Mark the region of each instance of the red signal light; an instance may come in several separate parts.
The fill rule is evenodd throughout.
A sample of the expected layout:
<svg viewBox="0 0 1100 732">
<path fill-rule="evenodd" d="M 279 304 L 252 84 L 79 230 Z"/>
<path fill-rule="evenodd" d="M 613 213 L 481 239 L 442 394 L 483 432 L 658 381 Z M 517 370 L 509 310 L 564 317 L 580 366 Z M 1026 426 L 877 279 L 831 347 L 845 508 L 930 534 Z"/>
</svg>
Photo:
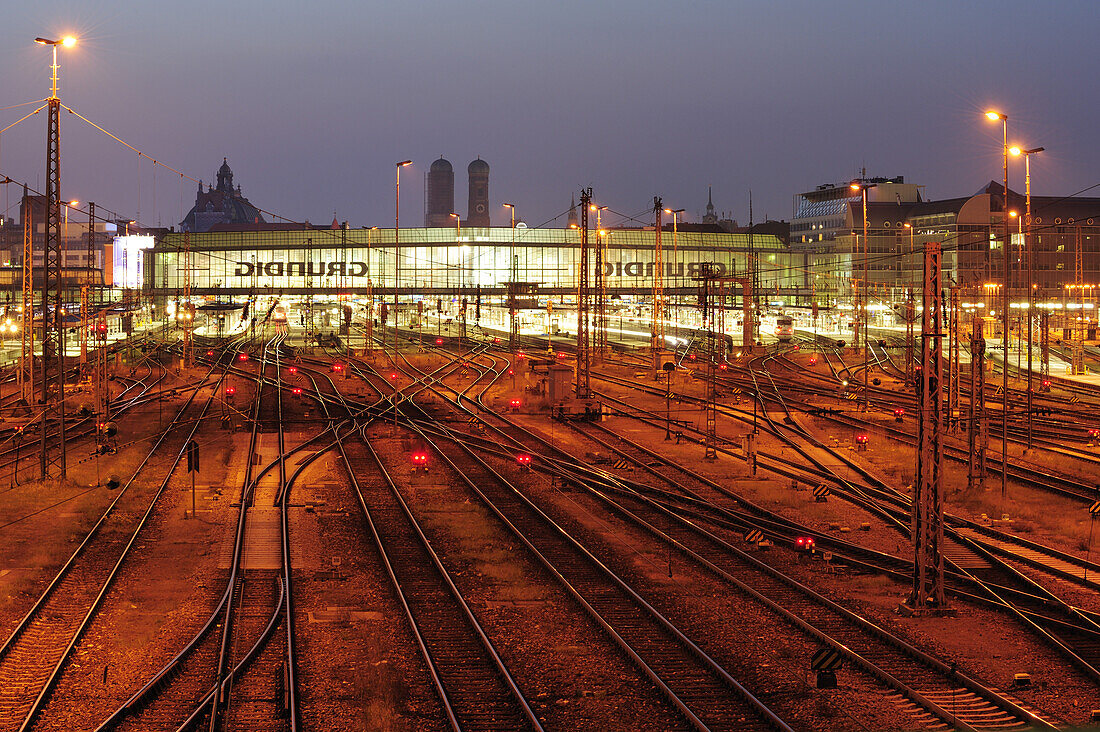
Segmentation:
<svg viewBox="0 0 1100 732">
<path fill-rule="evenodd" d="M 896 408 L 893 413 L 896 421 L 901 423 L 905 414 L 905 408 Z"/>
<path fill-rule="evenodd" d="M 532 457 L 528 454 L 522 453 L 516 456 L 517 463 L 524 467 L 529 467 L 532 461 Z"/>
<path fill-rule="evenodd" d="M 422 466 L 426 465 L 428 457 L 426 453 L 422 452 L 416 452 L 412 454 L 411 459 L 415 466 Z"/>
<path fill-rule="evenodd" d="M 389 378 L 392 380 L 396 380 L 398 376 L 397 373 L 393 372 L 392 371 Z"/>
<path fill-rule="evenodd" d="M 500 342 L 500 338 L 498 337 L 493 338 L 493 344 L 499 344 Z"/>
<path fill-rule="evenodd" d="M 800 350 L 800 346 L 799 344 L 795 344 L 792 349 L 797 351 Z"/>
<path fill-rule="evenodd" d="M 443 340 L 442 338 L 438 338 L 434 341 L 437 346 L 442 346 L 443 344 Z"/>
<path fill-rule="evenodd" d="M 696 360 L 696 355 L 694 354 L 690 354 L 689 357 L 689 359 L 693 361 Z"/>
<path fill-rule="evenodd" d="M 723 363 L 719 365 L 719 370 L 725 371 L 729 369 L 728 368 L 727 364 Z"/>
<path fill-rule="evenodd" d="M 292 390 L 292 394 L 296 396 L 300 396 L 303 392 L 302 388 L 300 387 L 294 387 Z"/>
<path fill-rule="evenodd" d="M 249 360 L 248 354 L 243 352 L 238 354 L 238 360 L 241 362 L 245 362 Z"/>
<path fill-rule="evenodd" d="M 1088 430 L 1088 434 L 1090 438 L 1097 439 L 1095 438 L 1100 438 L 1100 429 L 1093 428 Z"/>
<path fill-rule="evenodd" d="M 523 359 L 525 358 L 525 354 L 521 351 L 517 353 L 516 358 L 519 359 Z"/>
<path fill-rule="evenodd" d="M 340 362 L 336 362 L 331 365 L 331 371 L 335 372 L 339 372 L 343 370 L 344 366 Z"/>
<path fill-rule="evenodd" d="M 864 445 L 868 443 L 869 438 L 867 434 L 860 434 L 856 435 L 855 439 L 858 444 Z"/>
<path fill-rule="evenodd" d="M 521 405 L 521 400 L 519 399 L 513 399 L 509 402 L 513 408 L 519 408 Z"/>
<path fill-rule="evenodd" d="M 795 544 L 798 551 L 811 551 L 815 546 L 815 541 L 813 537 L 804 536 L 800 536 L 796 538 Z"/>
<path fill-rule="evenodd" d="M 561 359 L 562 359 L 566 358 L 566 354 L 563 352 L 557 352 L 556 357 L 556 358 Z"/>
<path fill-rule="evenodd" d="M 232 397 L 236 392 L 235 387 L 231 386 L 227 386 L 224 393 L 228 397 Z"/>
<path fill-rule="evenodd" d="M 214 355 L 214 351 L 212 350 L 208 350 L 206 354 L 207 357 L 213 357 Z"/>
<path fill-rule="evenodd" d="M 817 364 L 817 358 L 816 356 L 812 356 L 809 360 L 809 364 L 812 366 Z"/>
<path fill-rule="evenodd" d="M 293 375 L 297 373 L 298 369 L 294 366 L 290 366 L 289 368 L 288 366 L 288 372 Z"/>
</svg>

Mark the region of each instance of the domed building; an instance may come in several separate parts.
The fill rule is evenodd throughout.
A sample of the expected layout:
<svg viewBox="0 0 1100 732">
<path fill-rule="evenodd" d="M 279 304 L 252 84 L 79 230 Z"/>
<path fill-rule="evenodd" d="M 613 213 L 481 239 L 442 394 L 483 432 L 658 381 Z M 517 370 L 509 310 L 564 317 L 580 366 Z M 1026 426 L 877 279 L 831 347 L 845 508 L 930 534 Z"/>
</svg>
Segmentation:
<svg viewBox="0 0 1100 732">
<path fill-rule="evenodd" d="M 181 230 L 185 232 L 205 232 L 220 224 L 261 224 L 266 222 L 259 210 L 243 196 L 239 185 L 234 189 L 233 182 L 233 173 L 227 163 L 227 159 L 223 157 L 223 163 L 217 172 L 217 186 L 204 191 L 202 182 L 200 181 L 195 204 L 180 224 Z"/>
<path fill-rule="evenodd" d="M 468 215 L 465 225 L 472 227 L 491 227 L 491 221 L 489 211 L 489 164 L 479 158 L 471 162 L 468 167 L 469 190 L 468 209 Z"/>
<path fill-rule="evenodd" d="M 434 228 L 453 226 L 455 222 L 450 215 L 455 212 L 454 203 L 454 173 L 451 163 L 441 156 L 429 166 L 428 179 L 427 205 L 425 215 L 425 227 Z"/>
</svg>

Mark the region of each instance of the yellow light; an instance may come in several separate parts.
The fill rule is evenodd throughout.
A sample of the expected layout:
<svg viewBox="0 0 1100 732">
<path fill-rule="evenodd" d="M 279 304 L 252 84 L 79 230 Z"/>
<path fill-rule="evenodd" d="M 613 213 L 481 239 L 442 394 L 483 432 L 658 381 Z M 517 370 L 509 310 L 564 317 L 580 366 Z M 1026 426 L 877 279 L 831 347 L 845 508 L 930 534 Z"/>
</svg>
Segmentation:
<svg viewBox="0 0 1100 732">
<path fill-rule="evenodd" d="M 596 211 L 597 209 L 596 205 L 590 204 L 590 210 L 592 211 Z"/>
<path fill-rule="evenodd" d="M 73 200 L 67 203 L 68 206 L 73 207 L 77 206 L 80 202 L 77 200 Z"/>
<path fill-rule="evenodd" d="M 855 183 L 851 183 L 850 186 L 851 190 L 856 191 L 857 191 L 861 190 L 861 186 L 859 184 Z"/>
<path fill-rule="evenodd" d="M 1009 153 L 1014 156 L 1018 156 L 1022 153 L 1022 149 L 1017 146 L 1013 146 L 1009 148 Z"/>
<path fill-rule="evenodd" d="M 903 224 L 904 228 L 910 229 L 912 228 L 912 224 L 908 223 L 905 223 Z"/>
<path fill-rule="evenodd" d="M 996 121 L 1002 119 L 1003 115 L 995 111 L 986 111 L 985 116 L 992 121 Z"/>
<path fill-rule="evenodd" d="M 71 36 L 67 36 L 62 39 L 62 44 L 66 47 L 70 47 L 76 44 L 76 38 Z"/>
<path fill-rule="evenodd" d="M 1009 215 L 1011 218 L 1015 218 L 1019 216 L 1018 212 L 1014 210 L 1010 210 L 1012 211 L 1009 211 Z"/>
</svg>

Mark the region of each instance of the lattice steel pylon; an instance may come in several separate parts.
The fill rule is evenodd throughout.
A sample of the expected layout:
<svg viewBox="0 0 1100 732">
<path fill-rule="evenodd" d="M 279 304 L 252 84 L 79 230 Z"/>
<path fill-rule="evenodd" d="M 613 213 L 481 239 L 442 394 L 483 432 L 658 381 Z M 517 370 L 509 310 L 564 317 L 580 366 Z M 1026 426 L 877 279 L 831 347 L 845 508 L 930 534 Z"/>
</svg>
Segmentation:
<svg viewBox="0 0 1100 732">
<path fill-rule="evenodd" d="M 20 391 L 22 399 L 30 406 L 34 401 L 34 332 L 33 313 L 34 309 L 33 296 L 33 237 L 32 208 L 29 201 L 27 188 L 24 184 L 23 199 L 23 253 L 21 285 L 22 289 L 21 338 L 21 357 L 19 374 L 21 378 Z"/>
<path fill-rule="evenodd" d="M 62 291 L 62 264 L 61 257 L 62 223 L 60 197 L 60 100 L 56 95 L 56 83 L 54 93 L 47 101 L 48 113 L 46 180 L 46 215 L 42 301 L 43 322 L 42 329 L 42 401 L 47 413 L 51 410 L 49 383 L 52 361 L 54 366 L 53 375 L 56 385 L 56 397 L 51 404 L 57 415 L 60 477 L 66 477 L 66 463 L 64 329 L 64 313 Z M 43 479 L 47 476 L 48 437 L 44 419 L 41 434 L 40 474 Z M 52 318 L 50 311 L 51 303 L 53 307 Z"/>
<path fill-rule="evenodd" d="M 606 279 L 604 269 L 607 233 L 602 229 L 599 221 L 600 213 L 597 209 L 597 235 L 593 273 L 595 296 L 594 312 L 595 322 L 594 354 L 597 363 L 603 363 L 608 345 L 607 331 L 608 327 L 606 287 Z"/>
<path fill-rule="evenodd" d="M 699 303 L 702 313 L 703 327 L 706 333 L 706 349 L 707 379 L 706 388 L 704 460 L 717 460 L 716 410 L 717 392 L 717 374 L 721 340 L 717 331 L 718 313 L 721 304 L 712 287 L 721 285 L 717 278 L 716 268 L 713 262 L 700 263 L 700 286 Z"/>
<path fill-rule="evenodd" d="M 913 293 L 913 288 L 907 288 L 905 319 L 906 323 L 906 345 L 905 362 L 906 384 L 910 385 L 914 384 L 914 325 L 916 317 L 916 312 Z"/>
<path fill-rule="evenodd" d="M 591 203 L 592 188 L 585 188 L 581 192 L 580 241 L 577 307 L 577 362 L 575 378 L 575 394 L 577 399 L 590 399 L 591 340 L 590 325 L 589 246 L 588 236 L 589 210 Z"/>
<path fill-rule="evenodd" d="M 988 443 L 988 431 L 986 421 L 984 396 L 985 388 L 984 362 L 985 358 L 984 320 L 979 314 L 973 317 L 970 345 L 970 400 L 968 420 L 968 450 L 970 457 L 968 465 L 968 492 L 983 487 L 986 474 L 986 450 Z"/>
<path fill-rule="evenodd" d="M 183 329 L 184 333 L 184 366 L 190 368 L 193 364 L 193 347 L 194 309 L 191 305 L 192 271 L 192 256 L 190 237 L 190 231 L 184 233 L 183 281 L 181 305 L 184 309 Z"/>
<path fill-rule="evenodd" d="M 931 242 L 924 245 L 924 275 L 922 327 L 922 371 L 918 387 L 919 413 L 917 478 L 912 509 L 912 536 L 915 556 L 913 582 L 909 603 L 914 608 L 945 607 L 943 540 L 943 504 L 941 491 L 942 425 L 941 369 L 942 365 L 942 318 L 940 285 L 941 263 L 941 249 L 939 243 Z"/>
<path fill-rule="evenodd" d="M 661 361 L 665 346 L 664 296 L 663 280 L 664 272 L 662 245 L 661 239 L 663 206 L 661 198 L 654 196 L 655 231 L 653 279 L 652 309 L 651 350 L 653 377 L 657 379 L 660 375 L 662 366 Z"/>
<path fill-rule="evenodd" d="M 1044 309 L 1040 312 L 1039 319 L 1040 341 L 1040 389 L 1043 391 L 1048 391 L 1050 382 L 1049 357 L 1050 353 L 1049 342 L 1049 336 L 1050 328 L 1049 323 L 1050 315 L 1049 310 Z"/>
<path fill-rule="evenodd" d="M 947 396 L 947 413 L 945 417 L 945 425 L 952 434 L 957 431 L 959 424 L 960 396 L 960 350 L 959 327 L 960 307 L 958 287 L 951 287 L 949 297 L 948 329 L 949 333 L 949 355 L 948 364 L 949 372 Z"/>
<path fill-rule="evenodd" d="M 1079 302 L 1074 314 L 1071 345 L 1071 373 L 1077 375 L 1084 375 L 1087 371 L 1084 360 L 1085 320 L 1083 305 L 1084 301 L 1084 289 L 1082 279 L 1083 272 L 1082 261 L 1082 249 L 1081 228 L 1078 224 L 1075 228 L 1075 291 Z"/>
</svg>

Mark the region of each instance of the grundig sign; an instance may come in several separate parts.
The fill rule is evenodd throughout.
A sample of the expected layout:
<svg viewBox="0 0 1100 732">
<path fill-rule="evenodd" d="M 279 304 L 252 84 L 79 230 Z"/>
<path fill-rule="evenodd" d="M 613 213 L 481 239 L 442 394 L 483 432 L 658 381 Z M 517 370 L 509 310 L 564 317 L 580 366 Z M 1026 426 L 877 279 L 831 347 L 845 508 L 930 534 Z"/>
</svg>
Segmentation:
<svg viewBox="0 0 1100 732">
<path fill-rule="evenodd" d="M 260 262 L 254 263 L 237 261 L 234 276 L 240 277 L 263 276 L 279 277 L 284 276 L 321 277 L 328 276 L 339 276 L 362 277 L 367 275 L 367 263 L 357 261 L 349 262 L 316 263 L 312 262 L 276 262 L 266 263 Z"/>
<path fill-rule="evenodd" d="M 367 273 L 367 264 L 361 261 L 324 263 L 304 262 L 247 262 L 237 261 L 234 276 L 239 277 L 265 276 L 272 277 L 364 277 Z M 636 262 L 606 262 L 603 266 L 603 274 L 607 277 L 653 277 L 653 262 Z M 665 264 L 665 278 L 685 277 L 685 262 Z M 700 275 L 703 263 L 697 262 L 686 263 L 686 275 L 693 278 Z M 719 261 L 712 264 L 714 275 L 723 276 L 727 267 Z"/>
</svg>

